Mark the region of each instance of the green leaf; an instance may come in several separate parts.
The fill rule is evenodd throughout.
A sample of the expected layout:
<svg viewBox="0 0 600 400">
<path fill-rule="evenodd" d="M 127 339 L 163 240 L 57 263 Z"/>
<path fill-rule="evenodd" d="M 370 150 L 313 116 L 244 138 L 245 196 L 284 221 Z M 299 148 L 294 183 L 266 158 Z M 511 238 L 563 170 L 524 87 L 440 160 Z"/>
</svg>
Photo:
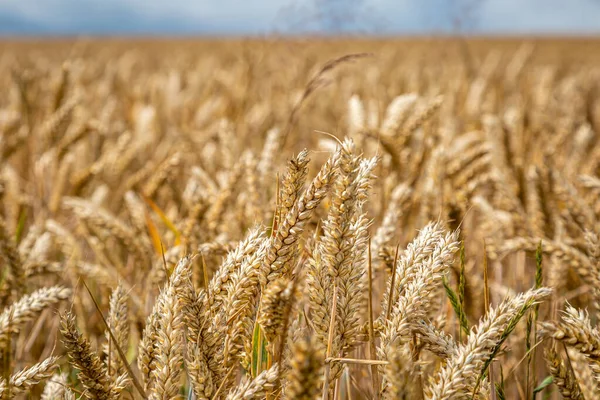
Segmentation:
<svg viewBox="0 0 600 400">
<path fill-rule="evenodd" d="M 495 382 L 495 387 L 496 393 L 498 400 L 504 400 L 506 399 L 505 390 L 503 370 L 501 366 L 500 367 L 500 382 L 496 383 Z"/>
<path fill-rule="evenodd" d="M 20 214 L 18 222 L 16 229 L 15 240 L 16 244 L 19 244 L 20 242 L 27 218 L 27 210 L 25 209 L 24 208 Z"/>
<path fill-rule="evenodd" d="M 543 284 L 542 265 L 543 258 L 542 247 L 542 241 L 540 241 L 536 250 L 536 263 L 535 284 L 535 288 L 537 289 L 541 288 Z M 534 311 L 535 317 L 534 322 L 537 322 L 537 320 L 539 309 L 539 305 L 534 306 Z"/>
<path fill-rule="evenodd" d="M 453 308 L 459 320 L 459 322 L 462 332 L 463 330 L 467 336 L 468 334 L 468 323 L 466 315 L 457 295 L 454 291 L 449 285 L 447 280 L 444 276 L 443 280 L 443 284 L 446 291 L 447 297 L 448 297 Z"/>
<path fill-rule="evenodd" d="M 542 382 L 539 386 L 534 389 L 533 392 L 534 395 L 542 391 L 543 390 L 553 382 L 553 377 L 551 376 L 547 376 Z"/>
<path fill-rule="evenodd" d="M 499 400 L 505 400 L 506 398 L 504 388 L 501 384 L 497 383 L 495 384 L 496 394 L 496 395 Z"/>
<path fill-rule="evenodd" d="M 535 303 L 532 299 L 522 306 L 520 310 L 518 310 L 517 314 L 510 319 L 498 342 L 496 344 L 492 350 L 490 355 L 484 364 L 474 390 L 473 393 L 475 393 L 478 388 L 481 381 L 485 375 L 489 366 L 492 362 L 501 348 L 503 344 L 506 340 L 510 334 L 516 327 L 521 318 L 524 316 L 528 309 L 532 307 Z"/>
<path fill-rule="evenodd" d="M 540 241 L 536 250 L 536 265 L 535 284 L 535 288 L 539 288 L 542 287 L 543 280 L 542 275 L 542 263 L 543 259 L 542 246 L 542 241 Z"/>
<path fill-rule="evenodd" d="M 253 334 L 252 343 L 251 369 L 251 375 L 254 379 L 257 375 L 258 363 L 259 358 L 260 350 L 258 345 L 260 341 L 260 333 L 261 335 L 259 324 L 255 323 Z"/>
<path fill-rule="evenodd" d="M 465 252 L 464 242 L 462 240 L 460 250 L 460 273 L 459 277 L 458 296 L 460 305 L 464 310 L 465 302 L 465 291 L 466 281 L 465 270 L 466 260 L 465 262 L 466 257 Z"/>
<path fill-rule="evenodd" d="M 252 343 L 251 371 L 252 378 L 254 378 L 260 374 L 265 368 L 267 364 L 268 360 L 268 356 L 267 345 L 266 340 L 262 331 L 259 324 L 255 323 L 254 327 Z"/>
</svg>

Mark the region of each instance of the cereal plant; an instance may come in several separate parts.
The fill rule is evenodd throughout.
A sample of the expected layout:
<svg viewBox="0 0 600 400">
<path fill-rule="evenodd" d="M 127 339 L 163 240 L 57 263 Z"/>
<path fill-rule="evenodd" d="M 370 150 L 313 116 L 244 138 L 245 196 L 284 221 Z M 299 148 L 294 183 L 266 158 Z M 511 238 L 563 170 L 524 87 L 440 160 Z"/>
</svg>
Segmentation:
<svg viewBox="0 0 600 400">
<path fill-rule="evenodd" d="M 571 39 L 542 39 L 524 44 L 515 39 L 469 39 L 469 58 L 463 51 L 465 43 L 451 39 L 373 40 L 108 40 L 0 42 L 0 399 L 377 399 L 600 399 L 600 42 Z"/>
</svg>

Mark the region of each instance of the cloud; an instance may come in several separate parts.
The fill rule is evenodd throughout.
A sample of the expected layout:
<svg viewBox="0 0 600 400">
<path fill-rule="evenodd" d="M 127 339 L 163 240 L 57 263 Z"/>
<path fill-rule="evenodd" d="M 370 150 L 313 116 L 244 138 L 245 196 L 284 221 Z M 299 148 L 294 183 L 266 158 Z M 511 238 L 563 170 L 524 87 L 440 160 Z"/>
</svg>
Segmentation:
<svg viewBox="0 0 600 400">
<path fill-rule="evenodd" d="M 40 32 L 47 31 L 48 27 L 41 23 L 30 20 L 21 15 L 10 12 L 0 13 L 0 34 L 5 35 L 19 35 L 28 34 L 32 32 Z"/>
<path fill-rule="evenodd" d="M 268 28 L 276 14 L 277 4 L 275 0 L 265 0 L 258 2 L 260 7 L 254 7 L 250 4 L 229 0 L 210 1 L 206 0 L 195 1 L 175 0 L 167 1 L 149 0 L 145 1 L 139 0 L 0 0 L 0 18 L 11 23 L 0 28 L 0 33 L 21 33 L 29 31 L 34 34 L 54 33 L 59 34 L 74 34 L 171 33 L 175 34 L 196 33 L 230 33 L 234 34 L 259 33 L 261 29 Z M 274 5 L 274 10 L 269 9 L 269 4 Z"/>
<path fill-rule="evenodd" d="M 266 34 L 274 31 L 284 33 L 331 32 L 388 34 L 417 33 L 452 33 L 459 22 L 462 31 L 486 33 L 600 33 L 600 1 L 594 0 L 344 0 L 255 0 L 251 1 L 229 0 L 0 0 L 0 34 L 145 34 Z"/>
<path fill-rule="evenodd" d="M 562 33 L 566 34 L 579 33 L 583 34 L 590 33 L 600 33 L 600 3 L 596 0 L 489 0 L 482 3 L 479 25 L 479 29 L 484 32 L 535 33 Z"/>
</svg>

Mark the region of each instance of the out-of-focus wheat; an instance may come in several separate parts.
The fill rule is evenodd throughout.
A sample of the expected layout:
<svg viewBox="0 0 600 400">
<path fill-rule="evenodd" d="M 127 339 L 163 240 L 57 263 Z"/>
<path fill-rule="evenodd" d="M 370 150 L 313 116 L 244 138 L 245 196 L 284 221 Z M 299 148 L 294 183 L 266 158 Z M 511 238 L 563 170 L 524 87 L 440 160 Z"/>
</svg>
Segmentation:
<svg viewBox="0 0 600 400">
<path fill-rule="evenodd" d="M 0 398 L 195 398 L 200 399 L 488 398 L 584 398 L 598 398 L 600 370 L 600 100 L 597 40 L 536 39 L 535 46 L 512 39 L 352 40 L 157 40 L 0 42 L 0 308 Z"/>
</svg>

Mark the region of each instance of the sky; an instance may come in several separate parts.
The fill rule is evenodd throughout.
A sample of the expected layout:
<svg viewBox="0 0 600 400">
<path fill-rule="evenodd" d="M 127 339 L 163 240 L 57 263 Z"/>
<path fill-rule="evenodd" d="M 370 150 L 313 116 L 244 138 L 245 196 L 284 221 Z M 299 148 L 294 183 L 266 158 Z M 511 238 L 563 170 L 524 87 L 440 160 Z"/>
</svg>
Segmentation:
<svg viewBox="0 0 600 400">
<path fill-rule="evenodd" d="M 200 35 L 225 36 L 284 34 L 354 34 L 358 35 L 439 34 L 463 33 L 482 34 L 558 34 L 581 35 L 600 34 L 600 0 L 0 0 L 0 36 L 91 35 Z"/>
</svg>

